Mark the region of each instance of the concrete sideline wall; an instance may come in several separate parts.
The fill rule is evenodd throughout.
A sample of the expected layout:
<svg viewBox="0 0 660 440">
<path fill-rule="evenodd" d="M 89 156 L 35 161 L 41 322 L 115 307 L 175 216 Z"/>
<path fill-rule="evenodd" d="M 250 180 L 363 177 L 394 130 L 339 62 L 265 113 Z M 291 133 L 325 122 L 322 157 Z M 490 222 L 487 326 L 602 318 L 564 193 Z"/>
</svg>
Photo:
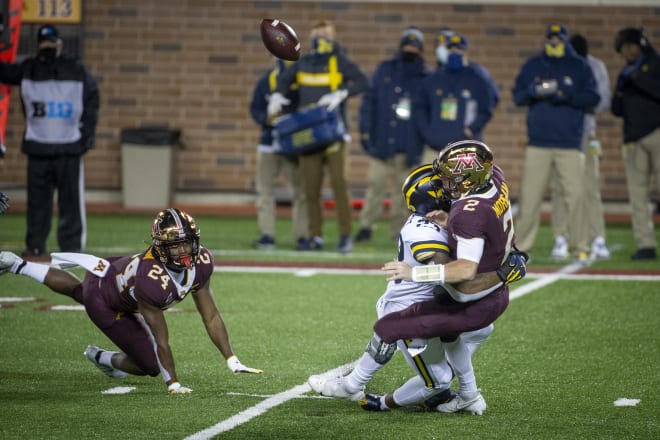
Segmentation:
<svg viewBox="0 0 660 440">
<path fill-rule="evenodd" d="M 581 33 L 589 39 L 591 53 L 605 61 L 613 84 L 623 63 L 612 47 L 614 35 L 623 26 L 644 26 L 652 44 L 660 47 L 660 7 L 445 4 L 416 3 L 247 1 L 103 0 L 84 3 L 84 61 L 99 81 L 101 94 L 101 115 L 97 135 L 97 147 L 86 156 L 86 187 L 111 192 L 122 191 L 120 129 L 144 126 L 181 128 L 185 147 L 177 152 L 173 185 L 177 194 L 208 194 L 214 199 L 223 194 L 252 194 L 254 190 L 255 153 L 259 130 L 248 114 L 249 101 L 256 80 L 273 62 L 260 42 L 259 25 L 262 18 L 280 18 L 295 27 L 305 49 L 311 22 L 322 17 L 336 22 L 338 40 L 367 74 L 396 49 L 401 31 L 410 24 L 422 28 L 426 38 L 425 54 L 428 62 L 434 64 L 433 41 L 438 28 L 448 25 L 469 37 L 471 59 L 487 67 L 500 88 L 501 101 L 485 133 L 485 140 L 496 152 L 496 160 L 506 171 L 514 199 L 519 193 L 520 172 L 526 139 L 525 109 L 513 106 L 510 90 L 523 60 L 542 49 L 545 25 L 557 21 L 567 24 L 571 33 Z M 604 147 L 601 182 L 604 200 L 619 201 L 627 199 L 621 156 L 621 121 L 608 114 L 598 115 L 599 137 Z M 7 138 L 8 154 L 0 164 L 0 187 L 22 188 L 26 180 L 26 158 L 20 151 L 20 141 L 24 126 L 18 88 L 13 88 Z M 361 194 L 366 185 L 367 161 L 356 138 L 359 97 L 349 102 L 352 141 L 348 177 L 354 194 Z"/>
</svg>

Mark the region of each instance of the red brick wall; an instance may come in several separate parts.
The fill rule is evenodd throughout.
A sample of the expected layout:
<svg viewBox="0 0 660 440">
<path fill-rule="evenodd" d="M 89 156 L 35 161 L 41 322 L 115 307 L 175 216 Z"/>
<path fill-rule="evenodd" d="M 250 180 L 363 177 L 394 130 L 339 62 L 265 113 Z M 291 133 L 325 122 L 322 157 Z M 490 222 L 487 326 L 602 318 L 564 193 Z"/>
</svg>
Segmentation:
<svg viewBox="0 0 660 440">
<path fill-rule="evenodd" d="M 590 40 L 591 53 L 604 60 L 614 81 L 623 62 L 612 48 L 613 39 L 619 27 L 644 25 L 652 43 L 660 47 L 660 7 L 572 7 L 407 3 L 311 2 L 261 1 L 98 0 L 84 4 L 84 61 L 99 81 L 101 93 L 101 115 L 97 135 L 97 147 L 86 156 L 86 179 L 88 188 L 121 190 L 121 163 L 120 132 L 123 127 L 164 126 L 182 129 L 185 146 L 176 165 L 175 186 L 177 191 L 252 192 L 254 187 L 255 151 L 259 131 L 248 115 L 249 99 L 256 80 L 269 66 L 270 58 L 260 41 L 259 24 L 262 18 L 280 18 L 295 27 L 305 49 L 311 21 L 325 17 L 336 22 L 338 39 L 367 74 L 395 50 L 402 28 L 414 24 L 424 31 L 427 41 L 425 52 L 428 61 L 433 63 L 433 38 L 438 27 L 449 25 L 469 38 L 471 58 L 489 68 L 501 91 L 501 101 L 486 131 L 486 141 L 495 150 L 497 162 L 505 169 L 515 198 L 518 194 L 521 161 L 526 141 L 525 110 L 513 106 L 510 90 L 523 60 L 541 49 L 545 25 L 552 21 L 564 22 L 572 33 L 580 32 Z M 605 152 L 601 170 L 603 195 L 606 200 L 626 200 L 625 183 L 620 157 L 621 122 L 607 114 L 599 116 L 599 133 Z M 26 165 L 19 148 L 23 124 L 17 89 L 13 90 L 7 144 L 11 149 L 0 169 L 2 182 L 24 185 Z M 349 175 L 352 189 L 359 191 L 365 187 L 366 160 L 358 143 L 352 142 Z M 359 98 L 353 98 L 349 106 L 354 139 Z"/>
</svg>

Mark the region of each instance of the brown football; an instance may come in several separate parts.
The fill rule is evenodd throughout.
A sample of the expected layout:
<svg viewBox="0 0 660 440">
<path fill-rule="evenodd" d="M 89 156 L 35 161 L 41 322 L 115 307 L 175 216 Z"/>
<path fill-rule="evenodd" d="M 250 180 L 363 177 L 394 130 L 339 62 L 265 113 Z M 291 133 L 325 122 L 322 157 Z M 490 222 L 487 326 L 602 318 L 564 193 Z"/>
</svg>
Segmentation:
<svg viewBox="0 0 660 440">
<path fill-rule="evenodd" d="M 275 57 L 290 61 L 296 61 L 300 57 L 301 45 L 295 32 L 292 27 L 280 20 L 276 19 L 263 19 L 260 26 L 261 35 L 264 45 Z"/>
</svg>

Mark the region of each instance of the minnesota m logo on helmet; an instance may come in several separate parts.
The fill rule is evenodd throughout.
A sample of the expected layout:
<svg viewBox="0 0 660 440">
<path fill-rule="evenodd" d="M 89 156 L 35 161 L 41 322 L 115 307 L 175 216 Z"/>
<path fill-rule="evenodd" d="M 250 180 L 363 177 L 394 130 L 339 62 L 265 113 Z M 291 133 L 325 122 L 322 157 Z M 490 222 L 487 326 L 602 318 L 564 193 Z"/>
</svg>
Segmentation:
<svg viewBox="0 0 660 440">
<path fill-rule="evenodd" d="M 463 196 L 480 191 L 489 184 L 492 173 L 493 155 L 489 147 L 482 142 L 475 140 L 461 140 L 447 145 L 439 154 L 433 165 L 434 172 L 442 179 L 444 191 L 449 194 L 454 200 Z"/>
<path fill-rule="evenodd" d="M 469 152 L 467 153 L 460 153 L 455 156 L 456 160 L 456 164 L 452 172 L 455 174 L 461 174 L 463 171 L 472 169 L 476 171 L 480 171 L 484 169 L 484 167 L 479 161 L 475 152 Z"/>
</svg>

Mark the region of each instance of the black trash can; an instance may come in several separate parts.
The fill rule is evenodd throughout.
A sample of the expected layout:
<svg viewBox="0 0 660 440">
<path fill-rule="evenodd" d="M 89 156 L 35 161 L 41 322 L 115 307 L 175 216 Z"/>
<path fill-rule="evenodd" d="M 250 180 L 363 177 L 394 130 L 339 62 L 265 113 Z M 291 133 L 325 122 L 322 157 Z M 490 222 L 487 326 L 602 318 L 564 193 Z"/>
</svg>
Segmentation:
<svg viewBox="0 0 660 440">
<path fill-rule="evenodd" d="M 175 161 L 175 147 L 180 145 L 181 130 L 163 128 L 128 128 L 121 131 L 122 159 L 122 183 L 123 203 L 126 208 L 146 208 L 160 210 L 169 207 L 172 201 L 173 183 L 172 177 Z"/>
</svg>

